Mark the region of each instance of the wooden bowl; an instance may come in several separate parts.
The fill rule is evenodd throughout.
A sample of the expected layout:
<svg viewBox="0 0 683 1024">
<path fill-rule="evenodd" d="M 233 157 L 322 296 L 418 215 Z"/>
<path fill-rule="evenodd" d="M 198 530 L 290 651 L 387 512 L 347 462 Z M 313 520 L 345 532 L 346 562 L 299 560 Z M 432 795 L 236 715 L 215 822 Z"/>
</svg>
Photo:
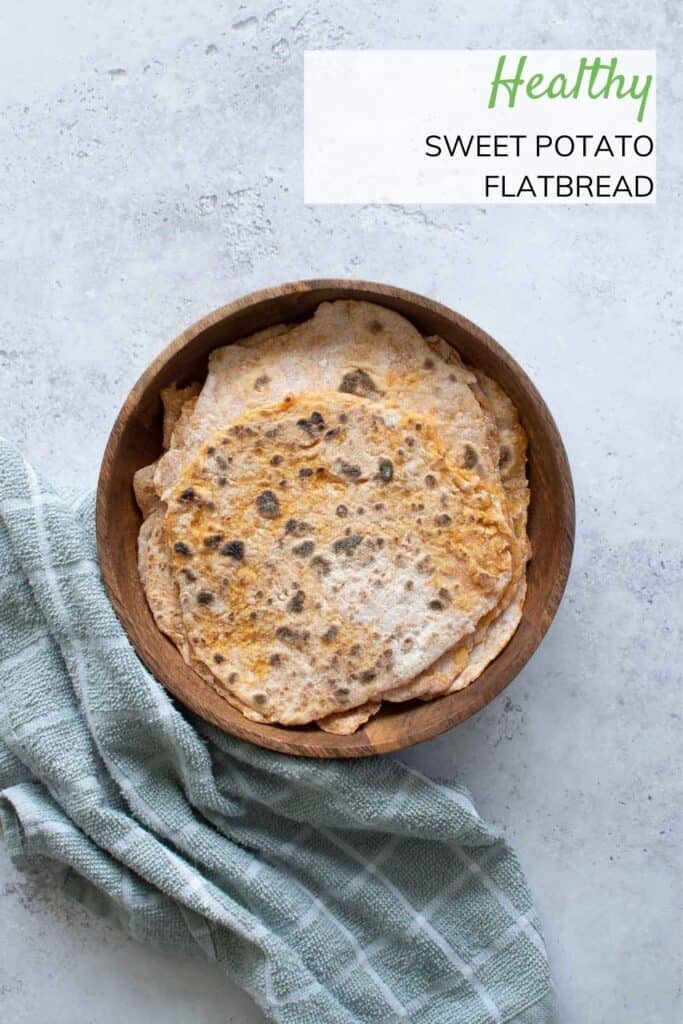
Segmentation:
<svg viewBox="0 0 683 1024">
<path fill-rule="evenodd" d="M 524 372 L 499 344 L 466 319 L 438 303 L 402 289 L 366 282 L 334 279 L 290 283 L 250 294 L 209 314 L 182 333 L 153 362 L 132 389 L 114 425 L 103 458 L 97 493 L 97 541 L 102 573 L 110 599 L 138 655 L 155 676 L 178 700 L 209 722 L 242 739 L 286 753 L 317 757 L 358 757 L 397 750 L 441 734 L 483 708 L 518 674 L 540 643 L 555 614 L 567 580 L 573 548 L 575 519 L 572 481 L 566 455 L 558 430 L 541 396 Z M 133 473 L 160 455 L 162 432 L 161 389 L 175 381 L 182 385 L 205 377 L 209 352 L 270 325 L 307 319 L 322 301 L 337 299 L 365 300 L 384 305 L 404 315 L 425 335 L 437 334 L 456 347 L 466 361 L 483 370 L 501 384 L 516 405 L 529 439 L 528 469 L 531 501 L 528 529 L 534 556 L 528 568 L 528 589 L 522 620 L 512 640 L 477 680 L 466 689 L 427 703 L 385 705 L 379 715 L 352 736 L 336 736 L 310 726 L 292 728 L 255 723 L 243 717 L 187 666 L 172 643 L 158 630 L 147 604 L 137 573 L 137 537 L 141 519 L 132 490 Z"/>
</svg>

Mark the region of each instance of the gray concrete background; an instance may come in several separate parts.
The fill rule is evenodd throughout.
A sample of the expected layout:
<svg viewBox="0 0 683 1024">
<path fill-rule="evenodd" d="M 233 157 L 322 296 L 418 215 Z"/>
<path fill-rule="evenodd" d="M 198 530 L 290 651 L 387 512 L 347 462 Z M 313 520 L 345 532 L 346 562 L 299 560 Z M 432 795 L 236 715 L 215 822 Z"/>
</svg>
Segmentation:
<svg viewBox="0 0 683 1024">
<path fill-rule="evenodd" d="M 566 598 L 543 648 L 501 698 L 461 728 L 410 753 L 410 760 L 433 773 L 461 773 L 484 813 L 503 824 L 521 855 L 543 919 L 558 988 L 561 1024 L 670 1024 L 680 1019 L 679 822 L 680 659 L 681 534 L 680 307 L 675 310 L 681 146 L 673 127 L 683 91 L 683 74 L 673 60 L 678 5 L 623 2 L 619 8 L 586 3 L 495 2 L 268 2 L 4 0 L 0 13 L 0 430 L 58 482 L 93 487 L 108 431 L 126 392 L 154 354 L 188 323 L 235 296 L 260 286 L 306 276 L 357 276 L 403 285 L 451 304 L 495 335 L 531 373 L 557 418 L 572 461 L 578 501 L 578 547 Z M 302 200 L 302 52 L 305 47 L 502 47 L 659 47 L 659 200 L 656 207 L 304 207 Z M 0 1014 L 16 1024 L 196 1022 L 250 1024 L 262 1019 L 249 1000 L 209 966 L 158 955 L 114 932 L 56 894 L 48 879 L 20 876 L 1 851 Z"/>
</svg>

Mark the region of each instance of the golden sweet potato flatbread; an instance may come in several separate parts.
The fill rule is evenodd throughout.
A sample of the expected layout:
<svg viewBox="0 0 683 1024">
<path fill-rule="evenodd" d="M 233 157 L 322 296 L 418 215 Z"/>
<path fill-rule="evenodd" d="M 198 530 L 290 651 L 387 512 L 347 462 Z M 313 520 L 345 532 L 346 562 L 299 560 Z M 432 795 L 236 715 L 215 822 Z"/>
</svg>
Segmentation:
<svg viewBox="0 0 683 1024">
<path fill-rule="evenodd" d="M 383 694 L 383 699 L 393 703 L 404 702 L 417 698 L 431 699 L 448 691 L 454 681 L 465 669 L 468 663 L 470 651 L 474 644 L 474 631 L 458 644 L 447 651 L 424 671 L 405 684 Z"/>
<path fill-rule="evenodd" d="M 200 444 L 214 430 L 245 412 L 292 395 L 338 390 L 374 401 L 387 397 L 403 408 L 434 417 L 459 464 L 477 474 L 489 487 L 500 510 L 507 515 L 507 506 L 497 467 L 499 452 L 494 422 L 472 392 L 476 377 L 441 339 L 425 340 L 403 316 L 376 304 L 343 300 L 320 305 L 311 319 L 290 329 L 280 325 L 215 351 L 210 355 L 208 376 L 182 437 L 174 438 L 171 450 L 160 460 L 154 483 L 162 496 Z M 452 656 L 402 687 L 392 699 L 403 700 L 444 691 L 462 669 L 467 648 L 461 644 Z M 512 544 L 514 583 L 524 569 L 520 549 Z M 453 357 L 450 363 L 444 357 L 447 352 Z M 510 586 L 508 601 L 515 590 Z"/>
<path fill-rule="evenodd" d="M 163 420 L 163 447 L 167 449 L 171 447 L 174 431 L 184 411 L 186 415 L 191 402 L 197 397 L 201 389 L 201 385 L 196 381 L 183 388 L 179 388 L 174 384 L 160 391 L 164 413 Z"/>
<path fill-rule="evenodd" d="M 172 640 L 186 660 L 190 660 L 190 651 L 182 621 L 178 596 L 178 585 L 174 578 L 170 553 L 166 542 L 163 510 L 156 510 L 144 522 L 140 531 L 138 545 L 138 569 L 152 613 L 160 630 Z"/>
<path fill-rule="evenodd" d="M 501 387 L 481 371 L 475 371 L 481 401 L 489 407 L 495 422 L 499 440 L 499 467 L 507 505 L 524 567 L 532 554 L 527 534 L 527 519 L 530 494 L 526 473 L 527 438 L 515 406 Z M 454 692 L 467 686 L 476 679 L 507 645 L 517 629 L 521 620 L 526 593 L 526 577 L 522 574 L 515 584 L 514 577 L 498 607 L 483 618 L 475 636 L 476 641 L 470 653 L 468 663 L 446 692 Z"/>
<path fill-rule="evenodd" d="M 477 384 L 489 405 L 497 427 L 499 438 L 499 456 L 498 463 L 500 475 L 510 516 L 525 562 L 530 556 L 530 548 L 526 531 L 529 500 L 529 488 L 526 474 L 527 436 L 520 422 L 516 407 L 504 390 L 492 379 L 480 371 L 476 371 Z"/>
<path fill-rule="evenodd" d="M 145 519 L 155 511 L 160 508 L 161 504 L 159 497 L 154 486 L 154 475 L 156 463 L 140 468 L 134 475 L 133 480 L 133 489 L 137 504 Z"/>
<path fill-rule="evenodd" d="M 525 526 L 529 496 L 526 478 L 526 438 L 514 406 L 503 390 L 488 377 L 467 367 L 453 349 L 438 337 L 424 339 L 406 319 L 386 308 L 367 303 L 342 301 L 322 304 L 311 319 L 292 328 L 280 324 L 211 354 L 206 384 L 166 388 L 162 395 L 164 406 L 164 446 L 171 449 L 156 463 L 137 472 L 134 482 L 136 497 L 144 515 L 156 517 L 140 533 L 140 574 L 157 621 L 167 631 L 189 664 L 247 716 L 267 721 L 257 707 L 246 705 L 214 676 L 212 669 L 192 655 L 179 602 L 179 591 L 162 522 L 166 504 L 160 501 L 201 447 L 209 432 L 273 401 L 318 390 L 354 394 L 373 403 L 390 401 L 432 420 L 462 467 L 477 475 L 488 488 L 494 505 L 514 528 L 509 581 L 496 602 L 479 620 L 475 629 L 412 678 L 381 694 L 381 700 L 402 701 L 418 696 L 426 700 L 469 684 L 504 647 L 520 621 L 525 592 L 524 568 L 529 552 Z M 320 727 L 341 734 L 352 732 L 377 712 L 378 699 L 327 715 Z"/>
<path fill-rule="evenodd" d="M 382 702 L 369 702 L 351 710 L 333 714 L 317 721 L 317 725 L 324 731 L 339 735 L 349 735 L 354 733 L 380 710 Z"/>
<path fill-rule="evenodd" d="M 526 594 L 526 581 L 524 577 L 516 585 L 513 598 L 499 615 L 490 622 L 483 634 L 481 640 L 472 647 L 467 664 L 460 674 L 456 677 L 446 692 L 451 693 L 462 689 L 473 683 L 506 646 L 515 632 L 520 622 Z"/>
<path fill-rule="evenodd" d="M 391 693 L 385 694 L 383 699 L 393 702 L 404 701 L 417 697 L 428 699 L 459 689 L 473 681 L 499 652 L 515 631 L 520 619 L 525 592 L 520 581 L 528 555 L 528 541 L 526 535 L 526 508 L 528 504 L 528 487 L 525 474 L 526 452 L 526 436 L 522 428 L 515 408 L 500 387 L 479 371 L 469 369 L 454 349 L 436 335 L 425 339 L 436 358 L 447 364 L 460 382 L 467 384 L 478 402 L 484 418 L 489 450 L 497 463 L 507 467 L 503 483 L 505 503 L 514 526 L 517 543 L 511 580 L 498 605 L 482 618 L 475 633 L 458 646 L 448 651 L 415 680 Z M 503 620 L 489 636 L 492 625 L 503 615 Z M 474 647 L 476 651 L 472 667 L 467 667 Z"/>
<path fill-rule="evenodd" d="M 211 685 L 215 685 L 215 678 L 202 662 L 194 657 L 190 648 L 181 615 L 177 581 L 174 577 L 170 554 L 165 532 L 163 510 L 157 509 L 142 524 L 138 540 L 138 571 L 145 590 L 147 600 L 158 628 L 173 642 L 190 668 Z M 244 714 L 256 721 L 265 720 L 259 714 L 228 695 L 229 702 Z"/>
<path fill-rule="evenodd" d="M 271 721 L 297 725 L 360 705 L 409 680 L 473 630 L 483 615 L 496 605 L 511 577 L 513 535 L 489 487 L 472 471 L 458 466 L 430 418 L 345 394 L 327 394 L 293 400 L 259 410 L 211 437 L 167 495 L 166 529 L 179 588 L 182 618 L 193 655 L 203 661 L 227 692 Z"/>
<path fill-rule="evenodd" d="M 499 604 L 482 618 L 473 637 L 468 639 L 468 667 L 457 666 L 458 651 L 448 651 L 424 674 L 423 679 L 414 681 L 414 693 L 407 687 L 384 699 L 404 699 L 413 695 L 427 699 L 462 688 L 478 677 L 490 661 L 497 656 L 514 633 L 520 621 L 526 591 L 523 575 L 530 552 L 526 530 L 526 521 L 529 498 L 528 484 L 526 478 L 526 457 L 527 439 L 514 405 L 500 386 L 480 371 L 468 368 L 454 349 L 437 335 L 425 339 L 431 350 L 450 366 L 459 379 L 467 382 L 480 406 L 486 422 L 489 450 L 496 453 L 495 457 L 504 490 L 505 502 L 517 541 L 511 581 L 501 597 Z"/>
<path fill-rule="evenodd" d="M 518 570 L 502 597 L 498 606 L 483 617 L 477 629 L 466 666 L 445 690 L 430 690 L 424 696 L 428 699 L 440 692 L 454 692 L 463 688 L 475 680 L 507 644 L 516 630 L 521 619 L 526 592 L 526 584 L 523 572 L 531 552 L 526 531 L 529 491 L 526 475 L 527 438 L 514 405 L 501 387 L 481 371 L 473 370 L 475 380 L 470 385 L 489 421 L 490 443 L 498 448 L 498 463 L 506 502 L 517 540 L 520 561 Z M 457 353 L 439 337 L 427 338 L 428 344 L 452 365 L 463 366 Z M 450 669 L 448 652 L 430 670 L 443 679 L 448 676 Z"/>
<path fill-rule="evenodd" d="M 167 451 L 172 444 L 182 445 L 185 440 L 185 435 L 201 386 L 197 381 L 180 390 L 174 385 L 162 390 L 161 394 L 164 411 L 163 422 L 163 446 Z M 153 463 L 143 467 L 134 474 L 133 485 L 136 501 L 145 519 L 162 506 L 154 484 L 154 479 L 159 460 Z"/>
<path fill-rule="evenodd" d="M 504 502 L 497 467 L 498 451 L 490 451 L 486 420 L 468 384 L 476 379 L 470 371 L 448 366 L 442 358 L 438 360 L 420 333 L 403 317 L 388 308 L 365 302 L 340 300 L 321 304 L 310 319 L 290 329 L 281 325 L 211 352 L 208 374 L 181 445 L 174 447 L 160 459 L 154 479 L 160 497 L 175 484 L 180 466 L 189 459 L 210 434 L 249 411 L 293 396 L 338 391 L 371 400 L 388 400 L 401 407 L 436 419 L 456 461 L 488 482 L 497 502 Z"/>
</svg>

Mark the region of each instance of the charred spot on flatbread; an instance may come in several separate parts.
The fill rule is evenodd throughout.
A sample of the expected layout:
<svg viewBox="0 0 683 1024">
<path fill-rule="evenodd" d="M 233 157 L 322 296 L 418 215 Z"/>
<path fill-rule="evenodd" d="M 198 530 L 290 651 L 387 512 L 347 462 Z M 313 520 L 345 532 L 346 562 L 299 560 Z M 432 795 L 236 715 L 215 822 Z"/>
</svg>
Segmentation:
<svg viewBox="0 0 683 1024">
<path fill-rule="evenodd" d="M 380 397 L 382 393 L 375 383 L 372 377 L 365 370 L 358 368 L 359 369 L 345 373 L 338 388 L 340 392 L 354 395 L 365 398 L 376 398 Z"/>
</svg>

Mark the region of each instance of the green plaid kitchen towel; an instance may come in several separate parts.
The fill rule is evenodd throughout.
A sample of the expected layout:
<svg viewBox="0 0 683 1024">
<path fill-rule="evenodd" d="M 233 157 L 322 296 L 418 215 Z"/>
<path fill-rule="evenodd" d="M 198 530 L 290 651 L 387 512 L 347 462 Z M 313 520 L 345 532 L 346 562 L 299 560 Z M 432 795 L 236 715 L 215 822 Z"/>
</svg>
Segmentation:
<svg viewBox="0 0 683 1024">
<path fill-rule="evenodd" d="M 544 1024 L 553 1018 L 546 951 L 532 900 L 518 862 L 497 831 L 481 819 L 461 783 L 432 780 L 392 758 L 323 762 L 284 757 L 234 740 L 180 709 L 137 659 L 105 595 L 96 560 L 93 497 L 71 501 L 45 484 L 12 446 L 0 440 L 0 824 L 11 856 L 18 867 L 58 864 L 64 890 L 141 941 L 210 958 L 254 997 L 270 1020 L 290 1024 L 352 1024 L 406 1020 L 429 1024 Z"/>
</svg>

